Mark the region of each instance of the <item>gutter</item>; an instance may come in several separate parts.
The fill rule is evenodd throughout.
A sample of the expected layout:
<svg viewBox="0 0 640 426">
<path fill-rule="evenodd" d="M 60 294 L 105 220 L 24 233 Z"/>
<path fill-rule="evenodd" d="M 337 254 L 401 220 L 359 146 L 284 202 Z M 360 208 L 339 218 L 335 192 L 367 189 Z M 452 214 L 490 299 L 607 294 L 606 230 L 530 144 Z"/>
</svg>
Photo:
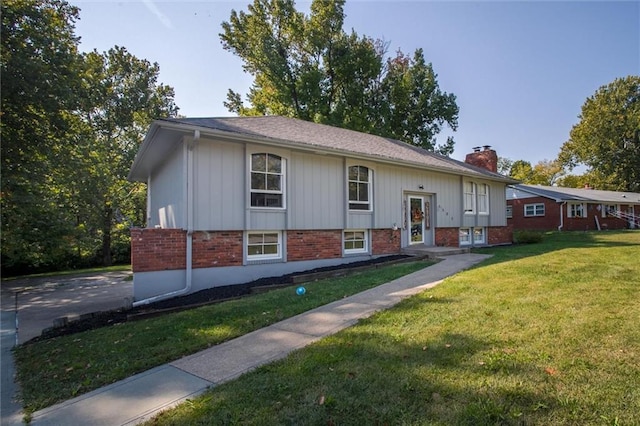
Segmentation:
<svg viewBox="0 0 640 426">
<path fill-rule="evenodd" d="M 194 192 L 193 183 L 193 165 L 194 149 L 200 139 L 200 131 L 195 129 L 193 139 L 190 141 L 186 142 L 186 164 L 183 174 L 187 189 L 186 216 L 187 222 L 186 245 L 186 254 L 185 287 L 175 291 L 154 296 L 149 298 L 134 302 L 131 306 L 135 307 L 148 304 L 190 293 L 192 286 L 192 259 L 193 237 L 194 230 L 193 219 Z"/>
</svg>

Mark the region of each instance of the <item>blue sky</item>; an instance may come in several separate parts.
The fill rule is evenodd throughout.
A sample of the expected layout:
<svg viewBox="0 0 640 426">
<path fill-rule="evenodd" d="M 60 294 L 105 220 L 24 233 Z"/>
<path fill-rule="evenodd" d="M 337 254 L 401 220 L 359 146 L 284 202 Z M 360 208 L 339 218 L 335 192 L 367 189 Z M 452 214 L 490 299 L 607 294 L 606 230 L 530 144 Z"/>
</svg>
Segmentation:
<svg viewBox="0 0 640 426">
<path fill-rule="evenodd" d="M 455 94 L 460 108 L 459 129 L 453 134 L 456 142 L 453 158 L 462 159 L 475 146 L 490 145 L 503 157 L 527 160 L 533 164 L 545 159 L 554 159 L 578 118 L 582 103 L 600 87 L 619 77 L 640 74 L 640 2 L 636 1 L 472 1 L 413 1 L 347 0 L 345 30 L 388 41 L 391 54 L 398 49 L 411 54 L 417 48 L 423 48 L 427 61 L 432 63 L 442 90 Z M 223 21 L 228 20 L 232 9 L 245 10 L 250 0 L 189 2 L 185 1 L 110 1 L 70 0 L 81 9 L 75 32 L 81 39 L 81 49 L 104 51 L 115 45 L 123 46 L 136 56 L 160 64 L 160 82 L 174 87 L 181 115 L 192 116 L 231 116 L 222 104 L 229 88 L 245 94 L 252 83 L 252 77 L 243 73 L 241 61 L 232 54 L 222 49 L 218 35 Z M 308 11 L 309 2 L 297 2 L 299 10 Z"/>
</svg>

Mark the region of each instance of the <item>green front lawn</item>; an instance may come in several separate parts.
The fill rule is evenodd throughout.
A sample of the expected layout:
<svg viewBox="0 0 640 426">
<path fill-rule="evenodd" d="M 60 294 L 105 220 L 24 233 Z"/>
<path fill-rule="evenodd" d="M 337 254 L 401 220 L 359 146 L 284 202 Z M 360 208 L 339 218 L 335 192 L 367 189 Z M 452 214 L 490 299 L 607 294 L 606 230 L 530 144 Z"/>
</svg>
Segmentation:
<svg viewBox="0 0 640 426">
<path fill-rule="evenodd" d="M 640 231 L 616 232 L 547 234 L 543 243 L 481 250 L 496 255 L 476 268 L 463 272 L 430 289 L 335 335 L 300 350 L 285 359 L 260 368 L 157 417 L 150 424 L 236 424 L 363 425 L 367 424 L 456 425 L 640 425 Z"/>
<path fill-rule="evenodd" d="M 317 307 L 376 286 L 428 266 L 430 262 L 421 261 L 383 267 L 340 278 L 333 278 L 305 284 L 307 291 L 304 296 L 297 296 L 293 286 L 236 300 L 148 319 L 127 323 L 19 346 L 14 350 L 18 379 L 20 383 L 25 411 L 29 413 L 163 364 Z"/>
</svg>

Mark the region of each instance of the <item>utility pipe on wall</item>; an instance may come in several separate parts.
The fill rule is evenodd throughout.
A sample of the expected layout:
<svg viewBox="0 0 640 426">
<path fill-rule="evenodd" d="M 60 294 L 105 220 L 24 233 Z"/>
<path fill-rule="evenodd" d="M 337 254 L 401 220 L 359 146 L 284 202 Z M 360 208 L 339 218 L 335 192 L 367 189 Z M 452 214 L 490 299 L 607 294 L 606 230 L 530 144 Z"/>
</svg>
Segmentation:
<svg viewBox="0 0 640 426">
<path fill-rule="evenodd" d="M 558 227 L 558 231 L 562 231 L 563 225 L 563 205 L 564 207 L 567 203 L 566 201 L 561 204 L 560 205 L 560 224 Z"/>
<path fill-rule="evenodd" d="M 154 296 L 149 298 L 134 302 L 131 306 L 135 307 L 148 304 L 189 293 L 192 286 L 192 253 L 193 233 L 194 199 L 193 176 L 194 172 L 193 167 L 193 163 L 194 149 L 200 138 L 200 131 L 195 129 L 192 141 L 186 141 L 186 165 L 183 171 L 183 178 L 186 183 L 186 220 L 187 224 L 186 241 L 186 251 L 185 255 L 186 259 L 185 283 L 185 287 L 179 290 L 174 291 Z"/>
</svg>

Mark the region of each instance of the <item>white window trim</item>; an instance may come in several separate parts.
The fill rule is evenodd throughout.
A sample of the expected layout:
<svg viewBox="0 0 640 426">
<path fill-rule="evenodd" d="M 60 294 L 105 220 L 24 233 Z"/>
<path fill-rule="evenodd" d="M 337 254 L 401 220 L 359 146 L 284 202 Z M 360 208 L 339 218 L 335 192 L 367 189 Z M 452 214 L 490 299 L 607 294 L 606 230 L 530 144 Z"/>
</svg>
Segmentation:
<svg viewBox="0 0 640 426">
<path fill-rule="evenodd" d="M 369 240 L 370 242 L 369 234 L 369 230 L 363 229 L 345 229 L 342 234 L 342 242 L 343 252 L 345 255 L 350 254 L 358 254 L 369 253 Z M 364 247 L 361 249 L 346 249 L 345 244 L 347 240 L 345 238 L 345 234 L 352 232 L 363 232 L 364 236 Z"/>
<path fill-rule="evenodd" d="M 478 214 L 483 215 L 489 215 L 490 211 L 489 201 L 490 199 L 490 188 L 488 184 L 478 184 L 477 187 L 480 188 L 484 188 L 485 192 L 486 193 L 482 194 L 480 192 L 478 188 L 477 192 L 477 196 Z M 481 197 L 484 198 L 484 203 L 480 202 Z M 484 204 L 485 209 L 481 210 Z"/>
<path fill-rule="evenodd" d="M 286 209 L 286 173 L 287 159 L 280 154 L 263 151 L 261 152 L 252 152 L 248 153 L 248 163 L 249 174 L 248 178 L 249 196 L 249 208 L 254 209 L 282 210 Z M 253 161 L 252 156 L 259 154 L 266 154 L 267 156 L 271 155 L 280 158 L 281 162 L 281 190 L 254 190 L 251 186 L 251 173 L 253 173 Z M 280 194 L 282 195 L 282 206 L 273 207 L 271 206 L 253 206 L 251 203 L 251 193 Z M 271 174 L 268 172 L 255 171 L 260 173 Z"/>
<path fill-rule="evenodd" d="M 602 208 L 602 217 L 604 218 L 608 217 L 609 207 L 612 207 L 615 213 L 616 212 L 620 210 L 620 209 L 618 204 L 603 204 L 601 208 Z M 616 215 L 612 215 L 610 216 L 617 217 Z"/>
<path fill-rule="evenodd" d="M 474 227 L 473 230 L 472 235 L 472 239 L 474 244 L 485 244 L 486 242 L 486 232 L 484 227 Z M 481 231 L 482 239 L 476 240 L 476 230 L 480 230 Z"/>
<path fill-rule="evenodd" d="M 477 197 L 476 185 L 474 182 L 468 181 L 463 182 L 463 207 L 465 215 L 475 215 L 477 210 L 477 206 L 476 195 Z M 469 211 L 467 204 L 468 195 L 470 195 L 471 204 L 471 208 Z M 471 192 L 467 192 L 467 187 L 466 189 L 467 184 L 470 184 Z"/>
<path fill-rule="evenodd" d="M 369 212 L 373 211 L 373 169 L 367 165 L 361 164 L 352 164 L 347 166 L 346 174 L 347 180 L 347 207 L 350 212 Z M 363 167 L 367 168 L 368 176 L 367 186 L 367 190 L 368 202 L 354 201 L 350 200 L 349 195 L 349 182 L 360 182 L 358 181 L 352 181 L 349 177 L 349 169 L 352 167 Z M 360 204 L 364 205 L 368 204 L 368 209 L 351 209 L 350 204 Z"/>
<path fill-rule="evenodd" d="M 586 218 L 587 216 L 585 203 L 569 203 L 567 206 L 567 217 L 572 218 Z M 581 215 L 577 217 L 574 213 L 574 207 L 578 207 L 576 206 L 581 206 Z"/>
<path fill-rule="evenodd" d="M 471 245 L 473 239 L 472 232 L 471 228 L 467 228 L 465 227 L 463 228 L 459 228 L 459 244 L 462 246 Z M 463 241 L 461 237 L 462 235 L 462 231 L 466 231 L 467 233 L 468 239 L 467 241 Z"/>
<path fill-rule="evenodd" d="M 247 261 L 274 260 L 278 260 L 283 258 L 282 231 L 245 231 L 245 240 L 244 244 L 246 255 Z M 260 235 L 269 234 L 276 233 L 278 238 L 277 245 L 277 254 L 249 255 L 249 236 L 257 234 Z"/>
<path fill-rule="evenodd" d="M 534 203 L 530 204 L 525 204 L 523 207 L 524 217 L 544 217 L 546 214 L 546 206 L 542 203 Z M 527 207 L 532 207 L 533 209 L 533 214 L 527 214 Z M 541 214 L 538 210 L 538 207 L 542 206 L 542 210 Z"/>
<path fill-rule="evenodd" d="M 507 219 L 512 219 L 513 217 L 513 206 L 511 205 L 506 205 L 506 208 L 505 215 Z"/>
</svg>

